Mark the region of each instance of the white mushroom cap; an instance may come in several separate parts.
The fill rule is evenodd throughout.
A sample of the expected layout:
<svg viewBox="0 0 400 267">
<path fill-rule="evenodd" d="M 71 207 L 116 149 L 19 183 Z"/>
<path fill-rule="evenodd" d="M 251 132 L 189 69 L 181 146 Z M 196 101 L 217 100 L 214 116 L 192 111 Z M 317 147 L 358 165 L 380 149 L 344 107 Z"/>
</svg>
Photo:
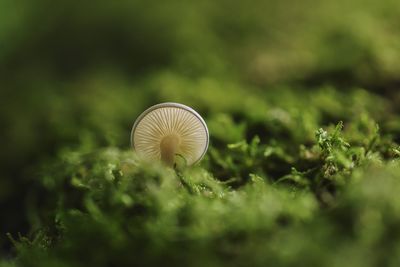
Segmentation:
<svg viewBox="0 0 400 267">
<path fill-rule="evenodd" d="M 163 160 L 167 165 L 172 166 L 176 163 L 176 157 L 180 156 L 184 158 L 187 165 L 193 165 L 202 159 L 207 150 L 209 141 L 209 135 L 207 126 L 205 122 L 197 112 L 191 108 L 182 104 L 174 103 L 160 103 L 149 108 L 140 115 L 135 122 L 131 134 L 131 143 L 137 154 L 142 158 L 148 160 Z"/>
</svg>

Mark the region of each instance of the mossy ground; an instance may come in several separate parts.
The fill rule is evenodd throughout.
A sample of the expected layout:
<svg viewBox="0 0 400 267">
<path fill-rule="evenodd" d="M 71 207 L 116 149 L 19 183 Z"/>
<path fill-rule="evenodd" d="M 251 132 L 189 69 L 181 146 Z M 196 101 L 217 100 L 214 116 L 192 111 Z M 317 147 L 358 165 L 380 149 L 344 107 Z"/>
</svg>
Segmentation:
<svg viewBox="0 0 400 267">
<path fill-rule="evenodd" d="M 306 1 L 300 3 L 260 1 L 250 4 L 221 1 L 188 2 L 172 1 L 167 4 L 150 5 L 143 1 L 122 1 L 118 5 L 99 0 L 96 8 L 72 1 L 61 1 L 55 5 L 46 0 L 38 0 L 36 4 L 24 0 L 18 5 L 9 0 L 0 2 L 0 21 L 6 22 L 0 29 L 0 83 L 1 91 L 0 120 L 3 137 L 0 180 L 1 226 L 1 266 L 312 266 L 400 266 L 400 91 L 399 2 L 389 0 L 378 3 L 371 1 L 328 1 L 317 4 Z M 129 135 L 134 120 L 147 106 L 166 101 L 178 102 L 191 106 L 204 116 L 210 130 L 210 148 L 203 161 L 195 167 L 173 170 L 157 163 L 142 163 L 130 148 Z"/>
</svg>

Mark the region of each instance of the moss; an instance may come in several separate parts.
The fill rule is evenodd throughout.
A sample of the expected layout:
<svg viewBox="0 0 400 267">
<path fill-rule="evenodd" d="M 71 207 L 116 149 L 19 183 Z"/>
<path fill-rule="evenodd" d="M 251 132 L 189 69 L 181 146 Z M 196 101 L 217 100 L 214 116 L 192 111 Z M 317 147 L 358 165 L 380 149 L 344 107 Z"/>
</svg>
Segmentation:
<svg viewBox="0 0 400 267">
<path fill-rule="evenodd" d="M 341 1 L 310 2 L 264 1 L 234 3 L 226 1 L 171 1 L 167 4 L 151 5 L 144 1 L 124 1 L 114 4 L 99 0 L 95 7 L 63 0 L 55 6 L 47 0 L 37 0 L 34 5 L 28 1 L 1 1 L 0 6 L 0 62 L 0 124 L 3 136 L 0 157 L 0 205 L 2 213 L 0 227 L 0 266 L 231 266 L 400 266 L 400 201 L 397 193 L 400 189 L 400 94 L 398 90 L 399 50 L 398 18 L 400 13 L 398 1 Z M 150 105 L 168 101 L 180 102 L 193 107 L 205 118 L 210 130 L 209 152 L 197 167 L 172 170 L 158 163 L 147 164 L 140 161 L 130 148 L 129 133 L 135 118 Z"/>
<path fill-rule="evenodd" d="M 213 146 L 203 166 L 183 170 L 178 172 L 158 164 L 145 165 L 139 161 L 131 151 L 124 151 L 114 147 L 103 148 L 88 152 L 64 151 L 47 165 L 41 176 L 41 185 L 46 194 L 35 197 L 50 205 L 38 207 L 37 214 L 40 222 L 33 240 L 23 238 L 15 242 L 18 253 L 16 262 L 21 265 L 40 266 L 52 266 L 56 264 L 77 266 L 119 264 L 159 265 L 166 260 L 172 264 L 197 266 L 234 264 L 239 266 L 260 265 L 271 262 L 279 266 L 294 265 L 301 257 L 303 266 L 315 265 L 334 266 L 338 264 L 357 266 L 375 263 L 384 264 L 395 263 L 396 259 L 389 256 L 397 243 L 395 225 L 399 222 L 397 204 L 398 173 L 400 166 L 395 153 L 388 157 L 383 154 L 388 148 L 382 141 L 376 130 L 365 135 L 366 142 L 358 144 L 347 143 L 342 132 L 344 126 L 342 122 L 329 131 L 317 129 L 313 144 L 297 149 L 297 153 L 289 153 L 277 145 L 263 144 L 257 136 L 249 144 L 245 141 L 227 145 L 222 156 Z M 292 170 L 280 178 L 269 174 L 277 168 L 273 163 L 292 165 Z M 219 164 L 228 179 L 224 180 L 206 169 L 218 169 Z M 348 263 L 341 261 L 350 251 L 354 255 Z M 376 250 L 367 260 L 361 256 L 371 249 Z M 346 135 L 358 133 L 353 127 L 347 127 Z M 389 237 L 392 243 L 382 246 Z"/>
</svg>

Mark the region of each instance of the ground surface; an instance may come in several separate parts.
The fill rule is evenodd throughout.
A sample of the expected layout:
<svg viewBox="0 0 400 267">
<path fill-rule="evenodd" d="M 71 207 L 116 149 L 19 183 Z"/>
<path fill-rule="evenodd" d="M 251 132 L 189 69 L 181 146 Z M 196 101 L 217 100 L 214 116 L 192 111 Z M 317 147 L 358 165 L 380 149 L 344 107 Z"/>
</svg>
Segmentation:
<svg viewBox="0 0 400 267">
<path fill-rule="evenodd" d="M 400 266 L 400 31 L 400 5 L 398 1 L 325 1 L 317 4 L 310 1 L 256 1 L 250 4 L 227 1 L 170 2 L 151 5 L 144 1 L 98 2 L 96 6 L 75 1 L 0 1 L 0 120 L 2 139 L 0 186 L 1 221 L 0 226 L 1 266 L 218 266 Z M 173 170 L 156 163 L 149 165 L 141 163 L 130 148 L 129 137 L 133 121 L 147 107 L 167 100 L 189 105 L 203 115 L 209 127 L 211 141 L 208 153 L 198 166 Z"/>
</svg>

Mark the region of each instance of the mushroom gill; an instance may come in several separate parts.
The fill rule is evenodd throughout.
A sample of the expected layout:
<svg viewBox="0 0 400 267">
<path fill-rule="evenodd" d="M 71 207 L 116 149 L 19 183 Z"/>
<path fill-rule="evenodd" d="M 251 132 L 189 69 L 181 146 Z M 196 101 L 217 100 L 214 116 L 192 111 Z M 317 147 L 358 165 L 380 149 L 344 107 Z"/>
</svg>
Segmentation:
<svg viewBox="0 0 400 267">
<path fill-rule="evenodd" d="M 161 160 L 169 166 L 174 166 L 177 156 L 182 156 L 185 160 L 187 165 L 192 165 L 199 161 L 204 155 L 208 147 L 208 130 L 204 121 L 198 113 L 189 107 L 181 104 L 173 103 L 162 103 L 149 108 L 139 116 L 134 125 L 132 130 L 131 139 L 132 144 L 138 155 L 142 158 L 149 160 Z"/>
</svg>

